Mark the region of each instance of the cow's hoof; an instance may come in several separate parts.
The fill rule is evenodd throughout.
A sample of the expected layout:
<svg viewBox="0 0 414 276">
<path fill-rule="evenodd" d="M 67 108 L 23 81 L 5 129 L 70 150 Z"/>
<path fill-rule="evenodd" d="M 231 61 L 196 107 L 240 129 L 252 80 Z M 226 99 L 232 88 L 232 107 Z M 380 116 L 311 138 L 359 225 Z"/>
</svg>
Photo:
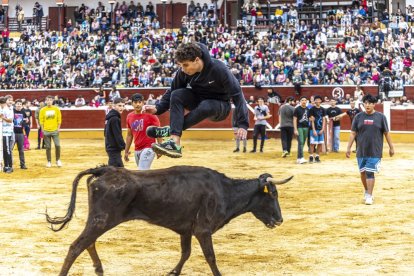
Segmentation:
<svg viewBox="0 0 414 276">
<path fill-rule="evenodd" d="M 103 276 L 104 275 L 102 266 L 98 266 L 100 267 L 96 267 L 95 270 L 95 274 L 99 276 Z"/>
<path fill-rule="evenodd" d="M 166 275 L 168 276 L 177 276 L 181 274 L 178 272 L 179 271 L 173 270 Z"/>
</svg>

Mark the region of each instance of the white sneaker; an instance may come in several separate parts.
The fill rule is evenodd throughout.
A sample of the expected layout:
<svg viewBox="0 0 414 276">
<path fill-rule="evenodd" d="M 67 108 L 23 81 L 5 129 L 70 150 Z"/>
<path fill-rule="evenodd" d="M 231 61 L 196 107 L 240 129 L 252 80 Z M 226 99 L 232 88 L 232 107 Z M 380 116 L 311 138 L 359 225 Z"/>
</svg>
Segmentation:
<svg viewBox="0 0 414 276">
<path fill-rule="evenodd" d="M 46 166 L 47 168 L 51 168 L 52 164 L 51 166 L 51 162 L 47 162 Z"/>
<path fill-rule="evenodd" d="M 372 205 L 374 200 L 373 201 L 373 197 L 368 194 L 365 200 L 365 204 L 368 205 Z"/>
<path fill-rule="evenodd" d="M 296 163 L 299 164 L 300 164 L 300 159 L 297 159 Z"/>
<path fill-rule="evenodd" d="M 364 191 L 364 202 L 366 200 L 369 195 L 367 191 Z"/>
<path fill-rule="evenodd" d="M 56 160 L 58 161 L 56 163 L 57 167 L 62 167 L 62 164 L 60 160 Z"/>
<path fill-rule="evenodd" d="M 301 158 L 299 161 L 299 164 L 303 164 L 307 163 L 307 160 L 305 158 Z"/>
</svg>

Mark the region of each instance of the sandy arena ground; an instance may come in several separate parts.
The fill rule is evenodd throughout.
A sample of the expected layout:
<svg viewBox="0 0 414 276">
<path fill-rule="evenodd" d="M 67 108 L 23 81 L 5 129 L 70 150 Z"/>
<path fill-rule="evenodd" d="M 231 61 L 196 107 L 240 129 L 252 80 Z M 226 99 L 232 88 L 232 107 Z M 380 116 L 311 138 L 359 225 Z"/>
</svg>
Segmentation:
<svg viewBox="0 0 414 276">
<path fill-rule="evenodd" d="M 264 154 L 239 153 L 233 155 L 233 141 L 193 141 L 185 141 L 184 158 L 177 160 L 164 157 L 154 162 L 153 168 L 162 168 L 180 164 L 206 166 L 223 172 L 232 177 L 254 178 L 265 172 L 271 173 L 276 177 L 282 178 L 292 175 L 296 176 L 289 184 L 279 188 L 280 201 L 285 223 L 273 230 L 268 229 L 250 214 L 236 218 L 213 236 L 219 270 L 226 275 L 414 275 L 414 199 L 413 180 L 414 144 L 395 144 L 396 154 L 392 159 L 386 154 L 382 163 L 382 171 L 377 177 L 375 205 L 369 206 L 363 205 L 362 187 L 359 180 L 355 156 L 350 159 L 344 157 L 345 142 L 341 144 L 342 152 L 322 156 L 322 164 L 295 165 L 296 156 L 285 159 L 280 157 L 280 140 L 267 141 Z M 0 246 L 1 250 L 0 275 L 57 275 L 70 244 L 81 232 L 85 223 L 87 211 L 87 199 L 85 177 L 79 186 L 75 216 L 67 228 L 56 234 L 49 229 L 44 217 L 45 207 L 53 217 L 65 215 L 71 191 L 71 184 L 77 172 L 107 162 L 102 140 L 80 140 L 66 139 L 61 141 L 63 167 L 45 169 L 45 150 L 32 150 L 25 152 L 29 170 L 23 171 L 17 167 L 12 175 L 0 174 Z M 164 275 L 174 267 L 179 258 L 179 236 L 172 232 L 140 221 L 133 221 L 121 225 L 102 236 L 97 243 L 97 249 L 103 263 L 105 275 Z M 193 238 L 193 251 L 183 270 L 183 275 L 211 275 L 210 271 L 197 242 Z M 94 275 L 92 263 L 86 250 L 71 267 L 70 275 Z M 126 168 L 135 169 L 135 163 L 129 162 Z M 14 158 L 19 160 L 15 151 Z"/>
</svg>

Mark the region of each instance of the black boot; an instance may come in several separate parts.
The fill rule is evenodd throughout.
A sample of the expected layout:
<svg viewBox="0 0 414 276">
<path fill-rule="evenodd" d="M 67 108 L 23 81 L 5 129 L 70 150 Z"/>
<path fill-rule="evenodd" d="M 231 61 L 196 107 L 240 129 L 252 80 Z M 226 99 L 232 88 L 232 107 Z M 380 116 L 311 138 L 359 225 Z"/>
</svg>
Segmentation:
<svg viewBox="0 0 414 276">
<path fill-rule="evenodd" d="M 264 144 L 265 140 L 263 139 L 262 138 L 260 148 L 260 152 L 263 153 Z"/>
<path fill-rule="evenodd" d="M 253 138 L 253 149 L 249 152 L 254 153 L 256 152 L 257 142 L 257 138 Z"/>
</svg>

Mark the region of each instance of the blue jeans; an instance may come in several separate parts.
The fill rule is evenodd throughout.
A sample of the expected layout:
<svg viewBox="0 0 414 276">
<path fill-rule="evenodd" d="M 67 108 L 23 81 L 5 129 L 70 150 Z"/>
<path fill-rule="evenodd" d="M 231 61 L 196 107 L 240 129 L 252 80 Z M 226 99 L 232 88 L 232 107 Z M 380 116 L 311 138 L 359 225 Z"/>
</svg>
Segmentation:
<svg viewBox="0 0 414 276">
<path fill-rule="evenodd" d="M 340 139 L 340 126 L 336 126 L 334 128 L 333 126 L 333 131 L 332 144 L 332 148 L 334 152 L 339 151 Z"/>
</svg>

